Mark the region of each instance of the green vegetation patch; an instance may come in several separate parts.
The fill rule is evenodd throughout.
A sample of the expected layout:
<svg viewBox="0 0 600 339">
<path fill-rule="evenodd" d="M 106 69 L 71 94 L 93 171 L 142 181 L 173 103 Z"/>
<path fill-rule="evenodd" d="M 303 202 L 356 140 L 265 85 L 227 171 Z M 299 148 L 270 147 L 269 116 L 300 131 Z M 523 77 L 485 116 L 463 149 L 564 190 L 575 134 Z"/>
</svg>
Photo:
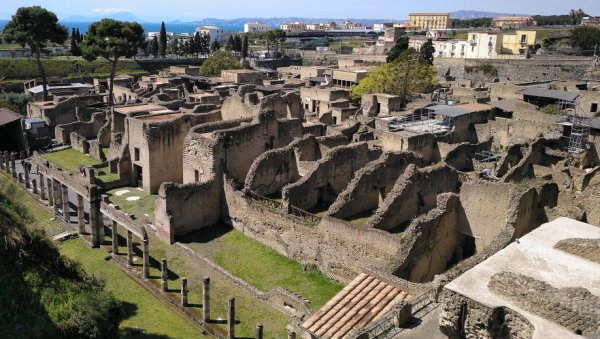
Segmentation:
<svg viewBox="0 0 600 339">
<path fill-rule="evenodd" d="M 0 269 L 0 283 L 3 287 L 0 291 L 0 338 L 60 337 L 65 338 L 92 338 L 113 337 L 117 334 L 118 326 L 124 315 L 121 303 L 111 294 L 105 291 L 103 281 L 84 272 L 77 263 L 62 257 L 55 246 L 47 240 L 44 232 L 38 228 L 28 226 L 36 221 L 33 213 L 29 212 L 29 204 L 25 204 L 15 195 L 8 195 L 10 188 L 3 183 L 3 190 L 0 196 Z"/>
<path fill-rule="evenodd" d="M 126 319 L 120 324 L 119 333 L 121 338 L 150 338 L 162 336 L 170 338 L 197 338 L 201 335 L 190 325 L 135 282 L 127 277 L 116 265 L 109 263 L 105 260 L 106 253 L 100 250 L 95 250 L 89 247 L 85 242 L 78 240 L 71 240 L 60 244 L 60 250 L 62 254 L 71 259 L 78 260 L 86 271 L 91 272 L 105 281 L 105 289 L 109 291 L 123 303 Z M 142 329 L 143 336 L 132 335 L 136 329 Z"/>
<path fill-rule="evenodd" d="M 311 301 L 310 305 L 312 309 L 317 309 L 323 305 L 343 288 L 343 285 L 327 277 L 316 268 L 312 267 L 305 270 L 301 264 L 288 258 L 235 230 L 231 230 L 220 227 L 201 231 L 182 240 L 199 253 L 211 259 L 224 268 L 259 289 L 266 292 L 276 287 L 286 288 L 303 296 Z"/>
<path fill-rule="evenodd" d="M 151 195 L 138 188 L 128 187 L 111 190 L 107 192 L 110 202 L 120 207 L 124 211 L 129 214 L 133 214 L 136 219 L 147 219 L 151 222 L 154 222 L 155 206 L 157 195 Z"/>
<path fill-rule="evenodd" d="M 87 167 L 101 164 L 101 162 L 89 155 L 81 152 L 74 149 L 68 149 L 60 151 L 41 155 L 52 164 L 70 173 L 75 173 L 78 167 L 82 165 Z"/>
</svg>

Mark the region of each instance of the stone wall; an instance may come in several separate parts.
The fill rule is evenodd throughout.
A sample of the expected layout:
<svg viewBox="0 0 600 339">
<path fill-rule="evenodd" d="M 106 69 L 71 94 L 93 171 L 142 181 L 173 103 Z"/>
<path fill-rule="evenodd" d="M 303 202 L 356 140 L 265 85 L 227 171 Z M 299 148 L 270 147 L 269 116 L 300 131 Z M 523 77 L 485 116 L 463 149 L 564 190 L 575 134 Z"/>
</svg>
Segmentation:
<svg viewBox="0 0 600 339">
<path fill-rule="evenodd" d="M 420 169 L 413 165 L 409 165 L 405 172 L 397 181 L 394 187 L 374 214 L 367 223 L 367 227 L 385 230 L 391 230 L 409 222 L 415 217 L 436 207 L 438 194 L 448 192 L 459 192 L 460 184 L 458 173 L 442 162 L 436 165 Z"/>
<path fill-rule="evenodd" d="M 360 143 L 346 146 L 339 146 L 326 153 L 324 157 L 318 161 L 314 168 L 301 179 L 295 183 L 285 186 L 282 193 L 286 205 L 291 205 L 301 209 L 308 210 L 319 205 L 328 205 L 334 202 L 338 195 L 345 189 L 355 173 L 370 161 L 369 149 L 367 143 Z"/>
<path fill-rule="evenodd" d="M 442 155 L 442 161 L 449 165 L 451 167 L 458 171 L 473 171 L 474 169 L 473 159 L 475 159 L 475 153 L 483 151 L 489 151 L 491 148 L 492 140 L 490 139 L 478 144 L 463 143 L 459 144 L 445 144 L 438 141 L 438 146 Z"/>
<path fill-rule="evenodd" d="M 229 97 L 224 101 L 221 109 L 223 120 L 228 120 L 251 117 L 256 117 L 260 112 L 267 111 L 273 111 L 278 119 L 304 119 L 304 112 L 299 94 L 292 92 L 263 96 L 260 92 L 256 92 L 256 87 L 252 85 L 244 85 L 239 88 L 237 92 Z"/>
<path fill-rule="evenodd" d="M 284 255 L 302 263 L 317 265 L 322 272 L 335 279 L 346 283 L 352 280 L 365 267 L 371 267 L 378 271 L 390 273 L 397 267 L 396 256 L 401 247 L 400 239 L 383 231 L 360 228 L 338 219 L 324 217 L 318 226 L 308 225 L 300 218 L 294 216 L 281 209 L 275 209 L 260 201 L 245 197 L 241 191 L 235 190 L 232 185 L 226 182 L 225 187 L 226 202 L 224 220 L 246 235 L 255 239 Z"/>
<path fill-rule="evenodd" d="M 531 323 L 524 317 L 515 311 L 505 307 L 490 308 L 449 290 L 444 289 L 439 298 L 442 303 L 439 322 L 440 331 L 450 339 L 469 338 L 501 339 L 518 338 L 532 338 L 535 329 Z"/>
<path fill-rule="evenodd" d="M 78 121 L 67 124 L 59 125 L 55 127 L 55 137 L 58 144 L 66 145 L 70 143 L 71 133 L 75 133 L 86 139 L 96 138 L 99 130 L 105 124 L 106 120 L 106 113 L 94 113 L 90 121 Z"/>
<path fill-rule="evenodd" d="M 458 233 L 457 216 L 459 201 L 458 195 L 451 193 L 444 193 L 437 196 L 437 207 L 429 212 L 426 217 L 420 220 L 416 220 L 406 229 L 401 255 L 402 261 L 395 275 L 413 282 L 429 282 L 438 274 L 445 272 L 455 253 L 458 242 Z"/>
<path fill-rule="evenodd" d="M 441 160 L 435 136 L 432 134 L 416 134 L 408 132 L 390 132 L 382 130 L 376 130 L 375 135 L 376 139 L 381 141 L 382 148 L 386 152 L 400 152 L 405 151 L 418 153 L 422 156 L 425 162 L 429 164 L 437 162 Z"/>
<path fill-rule="evenodd" d="M 300 178 L 294 147 L 289 146 L 269 151 L 264 153 L 255 160 L 250 168 L 246 177 L 244 189 L 253 191 L 261 195 L 266 196 L 273 194 L 280 193 L 283 186 L 296 181 Z"/>
<path fill-rule="evenodd" d="M 416 154 L 407 152 L 401 153 L 394 153 L 390 152 L 383 154 L 381 158 L 368 164 L 357 172 L 352 180 L 343 192 L 339 195 L 334 203 L 330 207 L 328 211 L 328 215 L 342 219 L 346 219 L 363 212 L 376 209 L 392 189 L 399 176 L 403 174 L 408 165 L 414 164 L 420 167 L 424 165 L 422 159 Z"/>
</svg>

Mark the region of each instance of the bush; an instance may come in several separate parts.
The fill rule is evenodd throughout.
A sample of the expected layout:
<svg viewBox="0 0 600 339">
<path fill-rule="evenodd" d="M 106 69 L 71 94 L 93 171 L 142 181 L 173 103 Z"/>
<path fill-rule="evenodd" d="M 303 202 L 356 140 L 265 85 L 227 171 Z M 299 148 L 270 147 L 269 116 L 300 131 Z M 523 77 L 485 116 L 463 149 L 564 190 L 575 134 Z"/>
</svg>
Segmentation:
<svg viewBox="0 0 600 339">
<path fill-rule="evenodd" d="M 6 92 L 2 92 L 0 95 L 0 108 L 4 108 L 9 109 L 20 114 L 25 115 L 27 110 L 27 104 L 32 101 L 32 97 L 23 93 Z"/>
<path fill-rule="evenodd" d="M 561 113 L 561 107 L 557 104 L 550 104 L 552 105 L 543 106 L 545 107 L 541 108 L 541 111 L 547 114 L 556 115 Z"/>
</svg>

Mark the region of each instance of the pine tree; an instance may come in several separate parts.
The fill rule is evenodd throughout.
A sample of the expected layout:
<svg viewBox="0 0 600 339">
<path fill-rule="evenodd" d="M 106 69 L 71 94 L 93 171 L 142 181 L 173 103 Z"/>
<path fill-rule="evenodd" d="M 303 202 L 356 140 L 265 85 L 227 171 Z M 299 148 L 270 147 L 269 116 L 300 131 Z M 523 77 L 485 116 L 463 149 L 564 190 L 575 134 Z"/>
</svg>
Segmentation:
<svg viewBox="0 0 600 339">
<path fill-rule="evenodd" d="M 167 48 L 167 38 L 166 27 L 164 21 L 163 21 L 161 25 L 159 41 L 159 51 L 160 55 L 164 58 L 166 56 Z"/>
<path fill-rule="evenodd" d="M 244 35 L 242 44 L 241 53 L 241 54 L 243 58 L 247 58 L 248 57 L 249 41 L 248 35 Z"/>
</svg>

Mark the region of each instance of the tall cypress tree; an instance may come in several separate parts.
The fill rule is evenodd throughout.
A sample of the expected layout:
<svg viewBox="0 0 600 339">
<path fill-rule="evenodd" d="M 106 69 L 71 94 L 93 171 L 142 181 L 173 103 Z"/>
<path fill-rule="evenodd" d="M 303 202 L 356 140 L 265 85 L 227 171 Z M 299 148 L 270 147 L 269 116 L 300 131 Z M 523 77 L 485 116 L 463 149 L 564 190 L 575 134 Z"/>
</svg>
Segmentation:
<svg viewBox="0 0 600 339">
<path fill-rule="evenodd" d="M 227 51 L 231 51 L 234 50 L 234 44 L 235 44 L 234 40 L 233 35 L 230 35 L 227 42 L 225 46 L 225 50 Z"/>
<path fill-rule="evenodd" d="M 192 43 L 193 49 L 193 53 L 198 57 L 201 52 L 202 48 L 202 43 L 200 33 L 197 31 L 196 30 L 193 40 L 193 45 Z"/>
<path fill-rule="evenodd" d="M 248 56 L 248 49 L 249 45 L 248 36 L 246 33 L 243 38 L 241 53 L 243 58 L 247 58 Z"/>
<path fill-rule="evenodd" d="M 76 28 L 72 28 L 71 34 L 70 45 L 70 50 L 72 55 L 75 56 L 80 56 L 81 54 L 81 50 L 79 46 L 78 37 L 77 33 L 75 29 Z"/>
<path fill-rule="evenodd" d="M 76 35 L 77 40 L 80 44 L 83 40 L 83 36 L 80 32 L 78 28 L 77 28 L 75 33 Z"/>
<path fill-rule="evenodd" d="M 163 21 L 161 25 L 160 35 L 159 40 L 159 51 L 160 54 L 163 59 L 166 55 L 167 49 L 167 36 L 166 27 L 164 21 Z"/>
<path fill-rule="evenodd" d="M 242 49 L 242 40 L 240 36 L 236 34 L 234 38 L 234 50 L 237 52 L 241 53 Z"/>
<path fill-rule="evenodd" d="M 159 52 L 159 45 L 157 36 L 155 35 L 150 43 L 150 51 L 149 51 L 152 56 L 156 58 L 158 56 Z"/>
</svg>

